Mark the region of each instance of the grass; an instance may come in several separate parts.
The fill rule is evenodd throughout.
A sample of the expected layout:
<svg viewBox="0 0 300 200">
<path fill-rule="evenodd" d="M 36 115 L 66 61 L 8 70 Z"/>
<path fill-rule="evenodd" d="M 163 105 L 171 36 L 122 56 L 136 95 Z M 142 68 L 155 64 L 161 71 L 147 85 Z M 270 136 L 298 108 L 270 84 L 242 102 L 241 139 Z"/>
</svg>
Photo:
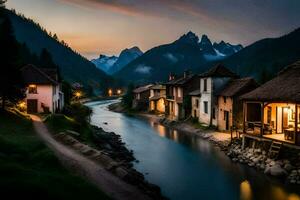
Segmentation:
<svg viewBox="0 0 300 200">
<path fill-rule="evenodd" d="M 70 199 L 74 200 L 85 199 L 111 199 L 93 185 L 81 178 L 72 174 L 63 167 L 50 149 L 47 148 L 34 133 L 33 127 L 31 121 L 18 113 L 6 112 L 1 112 L 0 117 L 0 180 L 1 196 L 11 199 L 21 198 L 24 199 L 41 199 L 45 200 L 56 199 Z"/>
<path fill-rule="evenodd" d="M 92 130 L 89 124 L 87 123 L 83 125 L 78 124 L 74 119 L 61 114 L 51 114 L 53 115 L 49 115 L 45 121 L 46 124 L 50 130 L 52 134 L 57 134 L 64 131 L 69 130 L 75 131 L 81 134 L 80 135 L 79 137 L 72 135 L 74 137 L 80 141 L 92 147 L 97 147 L 97 146 L 94 141 L 92 134 Z"/>
</svg>

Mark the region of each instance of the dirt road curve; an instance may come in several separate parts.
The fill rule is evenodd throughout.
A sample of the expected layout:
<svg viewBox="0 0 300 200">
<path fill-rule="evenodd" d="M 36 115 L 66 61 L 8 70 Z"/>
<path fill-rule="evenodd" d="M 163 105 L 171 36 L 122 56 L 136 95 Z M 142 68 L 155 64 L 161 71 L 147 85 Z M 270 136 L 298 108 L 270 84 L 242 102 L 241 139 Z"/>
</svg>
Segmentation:
<svg viewBox="0 0 300 200">
<path fill-rule="evenodd" d="M 138 189 L 133 186 L 126 183 L 106 170 L 101 166 L 93 161 L 76 152 L 53 139 L 50 133 L 39 117 L 34 115 L 31 115 L 36 132 L 41 138 L 55 153 L 62 162 L 64 166 L 74 171 L 78 174 L 86 178 L 97 186 L 109 196 L 117 200 L 150 200 L 149 197 L 141 193 Z"/>
</svg>

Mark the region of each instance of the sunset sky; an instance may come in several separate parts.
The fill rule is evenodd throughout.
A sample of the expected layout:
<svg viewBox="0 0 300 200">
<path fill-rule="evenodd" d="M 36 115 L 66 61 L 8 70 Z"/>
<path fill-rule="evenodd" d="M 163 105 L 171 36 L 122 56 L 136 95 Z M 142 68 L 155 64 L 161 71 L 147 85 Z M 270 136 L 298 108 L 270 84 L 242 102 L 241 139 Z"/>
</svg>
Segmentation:
<svg viewBox="0 0 300 200">
<path fill-rule="evenodd" d="M 133 46 L 138 46 L 144 51 L 158 45 L 171 42 L 190 30 L 199 35 L 206 34 L 214 41 L 224 40 L 234 44 L 239 43 L 247 45 L 257 40 L 267 37 L 275 37 L 289 32 L 300 26 L 300 0 L 294 0 L 177 0 L 60 0 L 8 0 L 7 5 L 8 8 L 13 8 L 38 22 L 45 28 L 53 33 L 57 33 L 60 39 L 65 40 L 70 46 L 89 58 L 98 57 L 99 54 L 113 55 L 118 55 L 121 50 Z"/>
</svg>

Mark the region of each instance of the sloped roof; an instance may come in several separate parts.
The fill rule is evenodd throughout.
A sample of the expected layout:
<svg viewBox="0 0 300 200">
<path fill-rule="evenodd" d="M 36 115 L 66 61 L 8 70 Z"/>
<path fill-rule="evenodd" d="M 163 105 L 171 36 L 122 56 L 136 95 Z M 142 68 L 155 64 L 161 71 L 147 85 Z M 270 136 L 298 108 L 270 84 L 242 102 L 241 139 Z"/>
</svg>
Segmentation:
<svg viewBox="0 0 300 200">
<path fill-rule="evenodd" d="M 258 86 L 258 85 L 254 79 L 250 77 L 246 77 L 246 78 L 235 79 L 231 80 L 219 94 L 221 96 L 225 96 L 230 97 L 238 95 L 240 93 L 248 87 L 252 86 L 252 88 L 254 88 Z"/>
<path fill-rule="evenodd" d="M 198 90 L 195 90 L 189 93 L 190 96 L 201 96 L 201 94 L 200 89 L 196 89 Z"/>
<path fill-rule="evenodd" d="M 241 99 L 245 100 L 264 101 L 268 101 L 291 102 L 300 103 L 300 60 L 288 66 L 278 73 L 278 76 L 269 81 L 256 89 L 244 95 L 242 95 Z"/>
<path fill-rule="evenodd" d="M 148 85 L 142 86 L 137 88 L 132 91 L 135 93 L 140 93 L 148 90 L 154 85 L 150 84 Z"/>
<path fill-rule="evenodd" d="M 25 83 L 30 84 L 47 84 L 56 85 L 58 84 L 57 80 L 56 80 L 51 77 L 49 77 L 54 75 L 54 71 L 52 69 L 48 71 L 50 72 L 51 71 L 51 74 L 50 76 L 42 70 L 33 65 L 26 65 L 21 69 L 23 80 L 24 78 Z M 45 71 L 47 71 L 46 68 Z"/>
<path fill-rule="evenodd" d="M 198 76 L 202 77 L 238 77 L 238 75 L 231 71 L 227 68 L 221 64 L 218 64 L 216 65 L 208 70 L 208 71 L 203 73 Z"/>
<path fill-rule="evenodd" d="M 169 85 L 182 85 L 186 83 L 196 76 L 197 75 L 189 74 L 188 75 L 180 77 L 181 78 L 174 79 L 164 84 Z"/>
<path fill-rule="evenodd" d="M 157 84 L 152 86 L 151 85 L 151 89 L 163 90 L 167 88 L 166 87 L 165 85 Z"/>
</svg>

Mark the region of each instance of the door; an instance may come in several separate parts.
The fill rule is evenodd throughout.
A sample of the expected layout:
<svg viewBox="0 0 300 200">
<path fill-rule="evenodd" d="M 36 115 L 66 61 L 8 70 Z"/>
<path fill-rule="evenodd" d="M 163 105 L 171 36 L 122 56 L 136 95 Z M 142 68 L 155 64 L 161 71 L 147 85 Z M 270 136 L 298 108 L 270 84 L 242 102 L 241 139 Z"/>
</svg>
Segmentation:
<svg viewBox="0 0 300 200">
<path fill-rule="evenodd" d="M 286 108 L 283 108 L 283 118 L 282 116 L 283 122 L 283 129 L 287 129 L 288 127 L 288 108 L 284 107 Z"/>
<path fill-rule="evenodd" d="M 27 102 L 27 113 L 31 114 L 33 113 L 37 113 L 38 111 L 38 100 L 36 99 L 28 99 Z"/>
<path fill-rule="evenodd" d="M 229 112 L 228 111 L 224 111 L 225 125 L 225 129 L 228 130 L 229 130 Z"/>
</svg>

